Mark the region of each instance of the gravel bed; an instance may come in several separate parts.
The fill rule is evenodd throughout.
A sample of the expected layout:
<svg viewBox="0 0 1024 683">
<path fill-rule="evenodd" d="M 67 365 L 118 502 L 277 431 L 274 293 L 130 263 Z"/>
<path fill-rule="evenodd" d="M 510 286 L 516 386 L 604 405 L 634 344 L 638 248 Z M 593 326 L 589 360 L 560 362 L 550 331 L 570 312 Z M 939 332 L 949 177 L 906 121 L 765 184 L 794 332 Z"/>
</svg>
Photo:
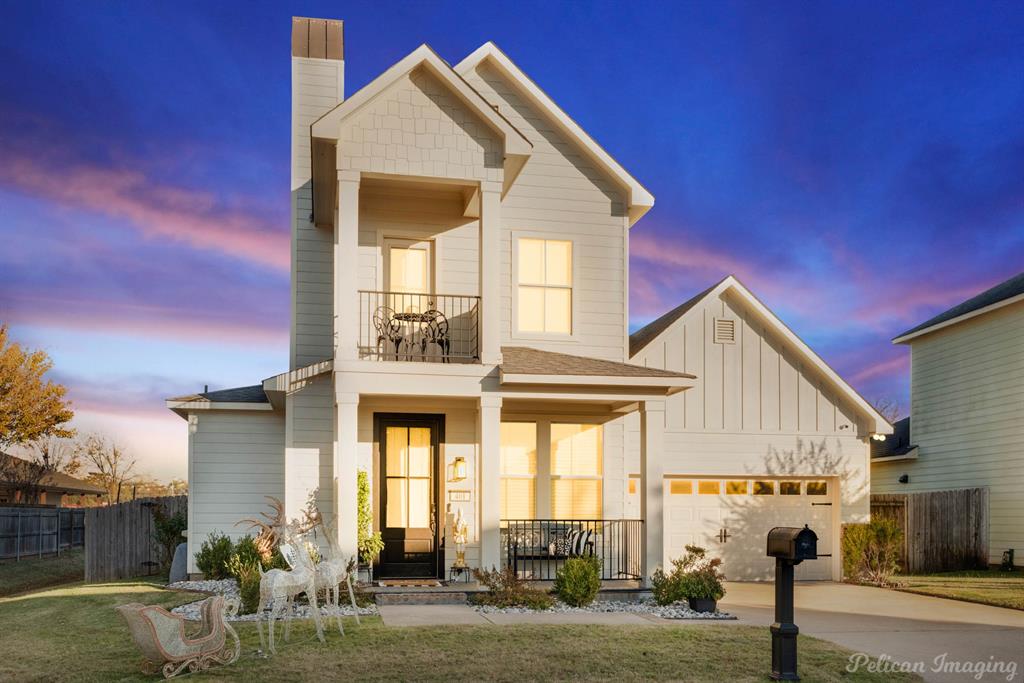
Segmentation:
<svg viewBox="0 0 1024 683">
<path fill-rule="evenodd" d="M 658 605 L 654 600 L 637 601 L 596 601 L 585 607 L 574 607 L 558 601 L 551 609 L 542 611 L 558 613 L 627 613 L 646 614 L 666 619 L 713 620 L 731 620 L 737 618 L 727 613 L 719 611 L 712 613 L 693 611 L 684 602 L 665 606 Z M 502 608 L 484 605 L 478 605 L 474 608 L 481 613 L 532 613 L 538 611 L 523 607 Z"/>
<path fill-rule="evenodd" d="M 185 581 L 168 584 L 167 589 L 193 591 L 235 597 L 239 596 L 238 583 L 233 579 L 223 579 L 225 580 Z M 172 608 L 172 613 L 181 615 L 190 620 L 200 620 L 200 605 L 202 600 Z M 322 617 L 332 617 L 337 614 L 341 616 L 353 616 L 354 612 L 350 604 L 346 604 L 335 610 L 331 605 L 322 605 L 319 610 Z M 312 618 L 308 604 L 295 603 L 292 607 L 292 617 L 301 619 Z M 376 605 L 357 607 L 359 616 L 377 615 L 378 611 Z M 256 621 L 257 614 L 246 614 L 229 617 L 228 621 Z M 342 592 L 342 598 L 347 601 L 347 592 Z"/>
</svg>

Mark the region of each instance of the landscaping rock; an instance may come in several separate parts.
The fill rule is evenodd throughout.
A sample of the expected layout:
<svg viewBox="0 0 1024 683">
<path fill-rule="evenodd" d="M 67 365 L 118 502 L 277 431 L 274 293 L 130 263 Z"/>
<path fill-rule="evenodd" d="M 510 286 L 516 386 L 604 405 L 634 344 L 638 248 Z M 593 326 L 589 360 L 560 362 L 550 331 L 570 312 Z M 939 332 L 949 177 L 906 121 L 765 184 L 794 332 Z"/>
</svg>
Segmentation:
<svg viewBox="0 0 1024 683">
<path fill-rule="evenodd" d="M 718 611 L 712 613 L 698 612 L 689 608 L 686 603 L 676 603 L 665 606 L 658 605 L 654 600 L 646 600 L 637 602 L 617 601 L 602 601 L 598 600 L 585 607 L 573 607 L 561 602 L 556 602 L 554 607 L 549 610 L 542 610 L 538 612 L 573 613 L 626 613 L 647 614 L 665 619 L 718 620 L 731 620 L 737 618 L 727 613 Z M 523 607 L 501 608 L 482 605 L 474 607 L 478 611 L 484 613 L 530 613 L 538 611 Z"/>
<path fill-rule="evenodd" d="M 226 579 L 222 580 L 181 581 L 170 584 L 166 587 L 174 590 L 191 591 L 235 597 L 239 597 L 239 588 L 235 579 Z M 202 600 L 172 608 L 172 613 L 181 615 L 190 620 L 200 620 L 200 606 Z M 355 613 L 349 604 L 341 606 L 336 612 L 331 605 L 320 605 L 321 618 L 332 617 L 337 614 L 341 616 L 353 616 Z M 293 603 L 292 608 L 292 618 L 303 619 L 311 618 L 311 614 L 307 603 Z M 377 605 L 370 605 L 365 607 L 358 607 L 358 614 L 361 616 L 378 615 Z M 255 621 L 259 617 L 255 614 L 246 614 L 229 617 L 228 621 Z M 343 591 L 343 598 L 347 600 L 347 594 Z"/>
<path fill-rule="evenodd" d="M 175 550 L 169 574 L 169 579 L 171 583 L 187 580 L 187 543 L 183 542 L 178 545 Z"/>
</svg>

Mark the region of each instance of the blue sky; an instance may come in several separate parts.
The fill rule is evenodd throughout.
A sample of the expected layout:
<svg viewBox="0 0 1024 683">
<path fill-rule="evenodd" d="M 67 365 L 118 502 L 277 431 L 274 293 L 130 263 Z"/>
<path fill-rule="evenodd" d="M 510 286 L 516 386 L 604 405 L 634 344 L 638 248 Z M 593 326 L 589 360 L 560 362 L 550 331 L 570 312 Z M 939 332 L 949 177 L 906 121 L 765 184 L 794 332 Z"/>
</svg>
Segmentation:
<svg viewBox="0 0 1024 683">
<path fill-rule="evenodd" d="M 82 430 L 102 429 L 128 444 L 147 471 L 167 478 L 185 473 L 185 423 L 162 408 L 162 397 L 187 391 L 252 383 L 286 368 L 288 309 L 289 27 L 292 14 L 345 19 L 346 93 L 350 94 L 424 41 L 452 63 L 492 39 L 656 196 L 656 208 L 632 230 L 631 319 L 638 326 L 731 272 L 737 275 L 867 397 L 908 401 L 908 353 L 888 340 L 921 320 L 1024 269 L 1024 6 L 1019 3 L 314 3 L 36 3 L 9 6 L 0 29 L 0 218 L 0 320 L 10 324 L 16 337 L 53 354 L 57 376 L 70 385 Z"/>
</svg>

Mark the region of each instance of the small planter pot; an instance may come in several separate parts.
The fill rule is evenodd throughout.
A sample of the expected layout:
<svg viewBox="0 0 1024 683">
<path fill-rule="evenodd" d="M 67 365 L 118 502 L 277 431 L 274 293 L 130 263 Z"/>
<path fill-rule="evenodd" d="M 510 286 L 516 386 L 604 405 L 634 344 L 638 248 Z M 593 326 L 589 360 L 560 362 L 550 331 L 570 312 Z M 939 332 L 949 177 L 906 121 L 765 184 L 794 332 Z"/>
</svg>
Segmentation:
<svg viewBox="0 0 1024 683">
<path fill-rule="evenodd" d="M 690 609 L 699 612 L 706 612 L 711 613 L 716 611 L 717 603 L 714 599 L 709 599 L 689 598 L 688 602 Z"/>
<path fill-rule="evenodd" d="M 373 564 L 361 563 L 358 565 L 357 576 L 357 582 L 365 584 L 372 584 L 373 580 Z"/>
</svg>

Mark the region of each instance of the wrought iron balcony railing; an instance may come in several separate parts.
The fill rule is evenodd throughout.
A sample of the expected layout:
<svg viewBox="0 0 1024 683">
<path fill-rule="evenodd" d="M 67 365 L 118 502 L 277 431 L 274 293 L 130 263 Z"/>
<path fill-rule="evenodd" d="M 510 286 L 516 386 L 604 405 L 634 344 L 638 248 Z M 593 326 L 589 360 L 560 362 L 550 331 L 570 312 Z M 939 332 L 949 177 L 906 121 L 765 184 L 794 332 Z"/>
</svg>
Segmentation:
<svg viewBox="0 0 1024 683">
<path fill-rule="evenodd" d="M 397 361 L 479 363 L 479 296 L 444 295 L 361 290 L 359 294 L 360 304 L 360 323 L 359 350 L 360 358 Z"/>
<path fill-rule="evenodd" d="M 596 556 L 601 561 L 601 579 L 608 580 L 642 578 L 643 537 L 643 520 L 633 519 L 599 520 L 528 520 L 501 520 L 501 548 L 505 563 L 525 580 L 554 580 L 557 571 L 571 556 Z"/>
</svg>

